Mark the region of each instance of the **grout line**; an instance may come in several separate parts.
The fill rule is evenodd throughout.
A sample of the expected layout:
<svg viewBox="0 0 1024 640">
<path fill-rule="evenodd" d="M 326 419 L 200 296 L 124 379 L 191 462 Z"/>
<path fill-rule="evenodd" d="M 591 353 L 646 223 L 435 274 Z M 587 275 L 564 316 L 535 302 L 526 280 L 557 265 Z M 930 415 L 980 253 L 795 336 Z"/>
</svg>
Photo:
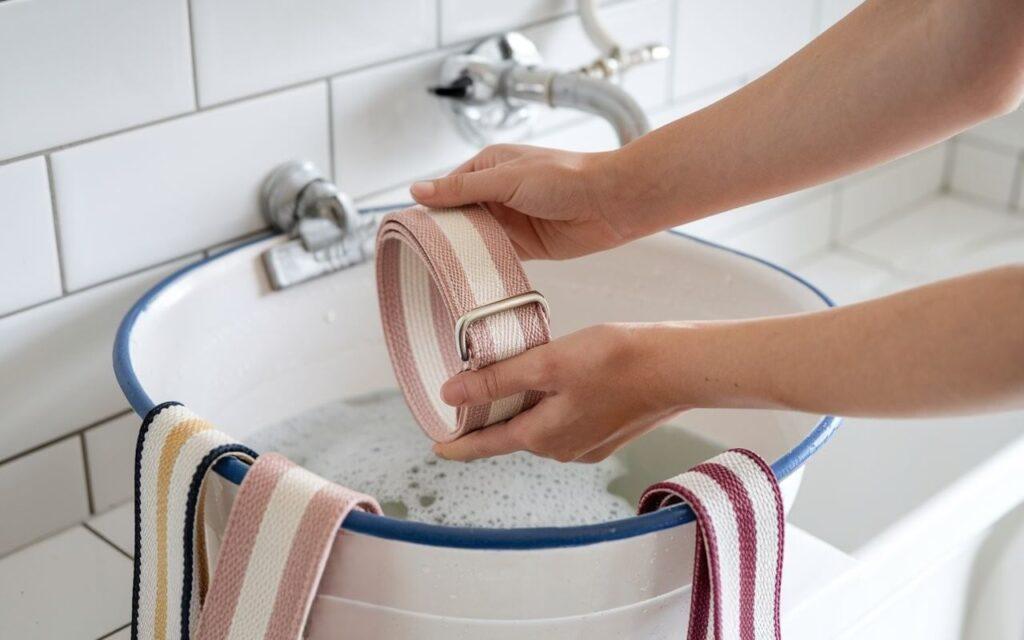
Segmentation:
<svg viewBox="0 0 1024 640">
<path fill-rule="evenodd" d="M 132 556 L 122 549 L 108 538 L 102 534 L 87 522 L 82 522 L 81 525 L 101 540 L 113 548 L 121 554 L 130 560 L 133 560 Z"/>
<path fill-rule="evenodd" d="M 97 282 L 73 290 L 67 291 L 64 295 L 43 301 L 5 313 L 0 315 L 0 320 L 44 306 L 88 291 L 157 269 L 190 258 L 201 259 L 205 249 L 199 249 L 194 251 L 165 260 L 155 264 L 149 265 Z"/>
<path fill-rule="evenodd" d="M 1022 202 L 1022 193 L 1024 178 L 1024 151 L 1020 151 L 1017 155 L 1014 172 L 1011 184 L 1010 197 L 1008 204 L 1008 208 L 1011 212 L 1015 212 L 1019 210 L 1018 204 Z"/>
<path fill-rule="evenodd" d="M 37 452 L 62 441 L 79 435 L 92 428 L 132 413 L 132 409 L 126 409 L 114 414 L 73 430 L 58 437 L 54 438 L 2 459 L 0 459 L 0 466 L 1 466 Z"/>
<path fill-rule="evenodd" d="M 679 58 L 678 47 L 679 39 L 678 35 L 679 31 L 678 25 L 680 13 L 679 4 L 681 0 L 672 0 L 670 8 L 670 31 L 669 40 L 670 54 L 667 66 L 668 77 L 666 82 L 669 106 L 676 100 L 676 79 L 677 65 Z"/>
<path fill-rule="evenodd" d="M 437 49 L 441 49 L 443 41 L 442 26 L 443 28 L 443 8 L 444 0 L 437 0 L 435 11 L 435 45 Z"/>
<path fill-rule="evenodd" d="M 940 193 L 947 194 L 952 193 L 952 180 L 957 151 L 957 138 L 952 138 L 946 142 L 946 148 L 943 160 L 942 173 L 940 180 Z"/>
<path fill-rule="evenodd" d="M 56 250 L 58 263 L 58 271 L 62 296 L 68 293 L 65 270 L 65 263 L 63 255 L 63 244 L 60 232 L 60 222 L 51 157 L 48 155 L 44 156 L 47 175 L 50 199 L 51 201 L 51 212 L 53 220 Z"/>
<path fill-rule="evenodd" d="M 326 81 L 327 91 L 327 121 L 328 143 L 329 173 L 331 179 L 336 185 L 338 182 L 335 143 L 334 118 L 333 103 L 334 98 L 333 93 L 333 83 L 329 80 Z"/>
<path fill-rule="evenodd" d="M 192 74 L 194 106 L 197 111 L 200 109 L 198 78 L 198 69 L 195 49 L 195 38 L 193 17 L 192 0 L 186 0 L 185 5 L 189 35 L 189 50 Z"/>
<path fill-rule="evenodd" d="M 78 434 L 83 461 L 84 477 L 87 493 L 87 497 L 88 507 L 90 515 L 96 515 L 95 505 L 94 490 L 93 490 L 89 460 L 88 449 L 85 437 L 85 432 L 83 431 Z"/>
<path fill-rule="evenodd" d="M 131 622 L 119 627 L 104 635 L 96 640 L 104 640 L 110 638 L 121 631 L 127 629 L 131 626 Z"/>
</svg>

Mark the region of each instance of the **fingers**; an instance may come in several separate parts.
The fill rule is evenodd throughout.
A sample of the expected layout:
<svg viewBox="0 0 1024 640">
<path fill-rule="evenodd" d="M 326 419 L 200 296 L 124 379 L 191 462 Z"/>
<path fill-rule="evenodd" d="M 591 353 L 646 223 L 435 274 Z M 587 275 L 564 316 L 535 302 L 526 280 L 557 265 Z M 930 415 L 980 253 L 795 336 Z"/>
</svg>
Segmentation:
<svg viewBox="0 0 1024 640">
<path fill-rule="evenodd" d="M 542 345 L 507 360 L 501 361 L 481 369 L 460 373 L 446 382 L 441 389 L 441 397 L 446 404 L 453 406 L 487 404 L 512 395 L 529 390 L 546 391 L 546 371 L 543 363 L 547 345 Z"/>
<path fill-rule="evenodd" d="M 528 449 L 529 433 L 541 426 L 548 417 L 549 407 L 545 407 L 545 402 L 540 404 L 506 422 L 489 426 L 467 434 L 452 442 L 435 444 L 434 451 L 437 455 L 446 459 L 460 461 L 470 461 L 482 458 L 504 455 Z"/>
<path fill-rule="evenodd" d="M 502 166 L 488 169 L 453 174 L 433 180 L 414 183 L 409 192 L 418 203 L 433 207 L 450 207 L 482 202 L 495 202 L 504 203 L 511 199 L 516 187 L 516 183 L 512 171 Z"/>
</svg>

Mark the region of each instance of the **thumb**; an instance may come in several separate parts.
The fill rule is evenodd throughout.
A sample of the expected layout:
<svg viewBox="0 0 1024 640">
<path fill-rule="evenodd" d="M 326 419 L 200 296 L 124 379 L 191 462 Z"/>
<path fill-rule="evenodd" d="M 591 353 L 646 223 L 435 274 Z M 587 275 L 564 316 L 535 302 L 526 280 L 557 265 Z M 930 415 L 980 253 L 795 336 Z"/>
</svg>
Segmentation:
<svg viewBox="0 0 1024 640">
<path fill-rule="evenodd" d="M 450 207 L 483 202 L 505 203 L 511 196 L 515 189 L 514 179 L 509 171 L 501 167 L 466 173 L 457 173 L 441 178 L 429 181 L 415 182 L 410 189 L 410 193 L 419 204 L 435 207 Z"/>
</svg>

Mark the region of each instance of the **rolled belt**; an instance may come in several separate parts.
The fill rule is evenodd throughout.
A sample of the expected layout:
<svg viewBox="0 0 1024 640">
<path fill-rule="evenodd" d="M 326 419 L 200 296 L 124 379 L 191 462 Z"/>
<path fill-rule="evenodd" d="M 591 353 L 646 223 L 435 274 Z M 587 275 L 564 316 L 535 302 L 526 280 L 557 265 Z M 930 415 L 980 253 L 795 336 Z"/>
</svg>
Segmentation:
<svg viewBox="0 0 1024 640">
<path fill-rule="evenodd" d="M 378 232 L 376 257 L 378 291 L 384 334 L 397 378 L 415 418 L 429 437 L 439 442 L 449 442 L 473 430 L 509 419 L 535 405 L 543 397 L 540 391 L 528 391 L 484 405 L 454 408 L 442 403 L 439 390 L 446 380 L 461 371 L 479 369 L 550 341 L 547 304 L 542 295 L 532 289 L 512 244 L 497 221 L 481 206 L 437 210 L 415 207 L 385 217 Z"/>
</svg>

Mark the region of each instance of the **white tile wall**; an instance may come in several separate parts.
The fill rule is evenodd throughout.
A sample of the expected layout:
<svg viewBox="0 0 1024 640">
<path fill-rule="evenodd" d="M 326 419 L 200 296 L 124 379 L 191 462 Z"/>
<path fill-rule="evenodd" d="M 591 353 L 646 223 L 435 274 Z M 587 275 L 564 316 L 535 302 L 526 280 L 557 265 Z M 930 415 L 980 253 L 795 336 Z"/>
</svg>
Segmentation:
<svg viewBox="0 0 1024 640">
<path fill-rule="evenodd" d="M 676 38 L 675 92 L 678 97 L 738 77 L 742 77 L 779 62 L 796 51 L 809 41 L 816 30 L 818 3 L 814 0 L 790 0 L 784 3 L 752 2 L 745 0 L 683 0 L 679 3 Z"/>
<path fill-rule="evenodd" d="M 945 145 L 933 147 L 853 177 L 840 191 L 838 205 L 839 215 L 836 230 L 839 238 L 847 238 L 871 226 L 878 221 L 938 191 L 942 184 L 942 179 L 947 150 Z"/>
<path fill-rule="evenodd" d="M 277 163 L 293 158 L 309 158 L 325 169 L 329 166 L 326 84 L 318 83 L 277 94 L 219 108 L 58 152 L 52 158 L 59 226 L 67 287 L 74 290 L 195 251 L 265 227 L 259 211 L 258 190 L 265 173 Z"/>
<path fill-rule="evenodd" d="M 451 49 L 436 54 L 384 65 L 338 77 L 331 82 L 336 178 L 341 186 L 358 197 L 418 178 L 457 164 L 477 150 L 461 138 L 447 118 L 444 105 L 424 91 L 425 87 L 435 83 L 440 61 Z M 579 66 L 594 57 L 576 18 L 563 18 L 524 31 L 541 49 L 547 63 L 557 68 Z M 671 3 L 665 0 L 643 0 L 625 5 L 614 6 L 605 10 L 626 43 L 639 44 L 654 41 L 667 41 Z M 659 106 L 667 101 L 667 66 L 663 63 L 636 69 L 624 84 L 646 106 Z M 579 114 L 563 111 L 545 113 L 536 126 L 539 131 L 548 130 L 557 125 L 581 120 Z"/>
<path fill-rule="evenodd" d="M 95 639 L 118 630 L 130 617 L 132 574 L 132 563 L 126 556 L 82 527 L 78 526 L 16 554 L 0 559 L 0 637 L 14 639 Z"/>
<path fill-rule="evenodd" d="M 38 157 L 0 166 L 0 218 L 4 231 L 0 236 L 0 315 L 61 295 L 61 285 L 45 158 Z"/>
<path fill-rule="evenodd" d="M 408 199 L 404 187 L 411 179 L 440 173 L 476 150 L 458 137 L 425 87 L 435 82 L 440 57 L 492 32 L 517 28 L 536 41 L 550 67 L 570 68 L 592 61 L 596 54 L 572 12 L 573 1 L 405 0 L 360 3 L 319 0 L 93 0 L 10 0 L 0 3 L 0 211 L 6 232 L 0 242 L 0 454 L 0 475 L 45 468 L 53 455 L 76 459 L 48 483 L 32 483 L 19 500 L 67 501 L 62 517 L 84 518 L 84 442 L 95 510 L 102 511 L 131 495 L 126 479 L 135 422 L 112 378 L 109 355 L 114 329 L 127 306 L 157 278 L 189 260 L 263 227 L 255 202 L 258 185 L 276 163 L 308 157 L 355 195 L 382 202 Z M 661 41 L 675 48 L 672 60 L 634 70 L 624 82 L 660 125 L 717 99 L 802 46 L 818 27 L 854 4 L 851 0 L 786 0 L 776 3 L 699 0 L 611 0 L 601 11 L 610 29 L 626 47 Z M 688 227 L 710 237 L 757 247 L 768 241 L 793 260 L 820 245 L 830 216 L 822 203 L 833 194 L 843 206 L 842 226 L 853 228 L 890 212 L 890 200 L 910 201 L 940 187 L 944 156 L 940 149 L 846 183 L 740 209 Z M 588 150 L 609 148 L 616 143 L 606 123 L 566 111 L 543 113 L 529 142 Z M 29 539 L 58 525 L 44 518 L 28 518 L 10 539 Z M 1009 118 L 971 133 L 1014 141 L 1016 119 Z M 1017 250 L 1012 243 L 988 253 Z"/>
<path fill-rule="evenodd" d="M 83 434 L 86 448 L 93 507 L 94 511 L 99 513 L 131 499 L 133 494 L 134 455 L 136 440 L 141 420 L 133 411 L 87 430 Z"/>
<path fill-rule="evenodd" d="M 837 22 L 862 3 L 862 0 L 823 0 L 820 12 L 820 30 L 823 31 Z"/>
<path fill-rule="evenodd" d="M 172 270 L 184 265 L 185 260 L 100 286 L 0 319 L 0 407 L 4 408 L 0 431 L 0 460 L 100 421 L 127 409 L 127 404 L 115 382 L 111 366 L 111 349 L 116 328 L 122 316 L 143 291 Z"/>
<path fill-rule="evenodd" d="M 786 266 L 791 266 L 802 259 L 829 246 L 831 231 L 831 213 L 833 205 L 833 194 L 826 193 L 822 195 L 816 195 L 806 202 L 795 204 L 771 216 L 762 223 L 735 233 L 728 241 L 729 245 Z"/>
<path fill-rule="evenodd" d="M 330 75 L 345 70 L 433 48 L 437 40 L 436 0 L 376 0 L 372 2 L 326 2 L 322 0 L 191 0 L 199 101 L 205 105 Z"/>
<path fill-rule="evenodd" d="M 71 437 L 0 466 L 0 513 L 6 514 L 0 520 L 0 556 L 50 533 L 66 528 L 89 516 L 89 509 L 84 480 L 85 476 L 79 438 Z"/>
<path fill-rule="evenodd" d="M 189 110 L 194 106 L 186 3 L 165 0 L 22 0 L 0 3 L 0 127 L 0 160 L 140 124 Z"/>
<path fill-rule="evenodd" d="M 522 25 L 566 14 L 573 10 L 576 3 L 572 0 L 523 0 L 512 2 L 501 0 L 441 0 L 440 5 L 441 44 L 448 44 L 487 37 L 492 34 L 516 28 Z"/>
<path fill-rule="evenodd" d="M 1010 205 L 1011 193 L 1018 168 L 1018 159 L 1016 155 L 988 145 L 975 143 L 968 139 L 959 139 L 953 148 L 954 160 L 951 176 L 951 189 L 956 192 L 975 197 L 993 204 L 1005 206 Z"/>
</svg>

